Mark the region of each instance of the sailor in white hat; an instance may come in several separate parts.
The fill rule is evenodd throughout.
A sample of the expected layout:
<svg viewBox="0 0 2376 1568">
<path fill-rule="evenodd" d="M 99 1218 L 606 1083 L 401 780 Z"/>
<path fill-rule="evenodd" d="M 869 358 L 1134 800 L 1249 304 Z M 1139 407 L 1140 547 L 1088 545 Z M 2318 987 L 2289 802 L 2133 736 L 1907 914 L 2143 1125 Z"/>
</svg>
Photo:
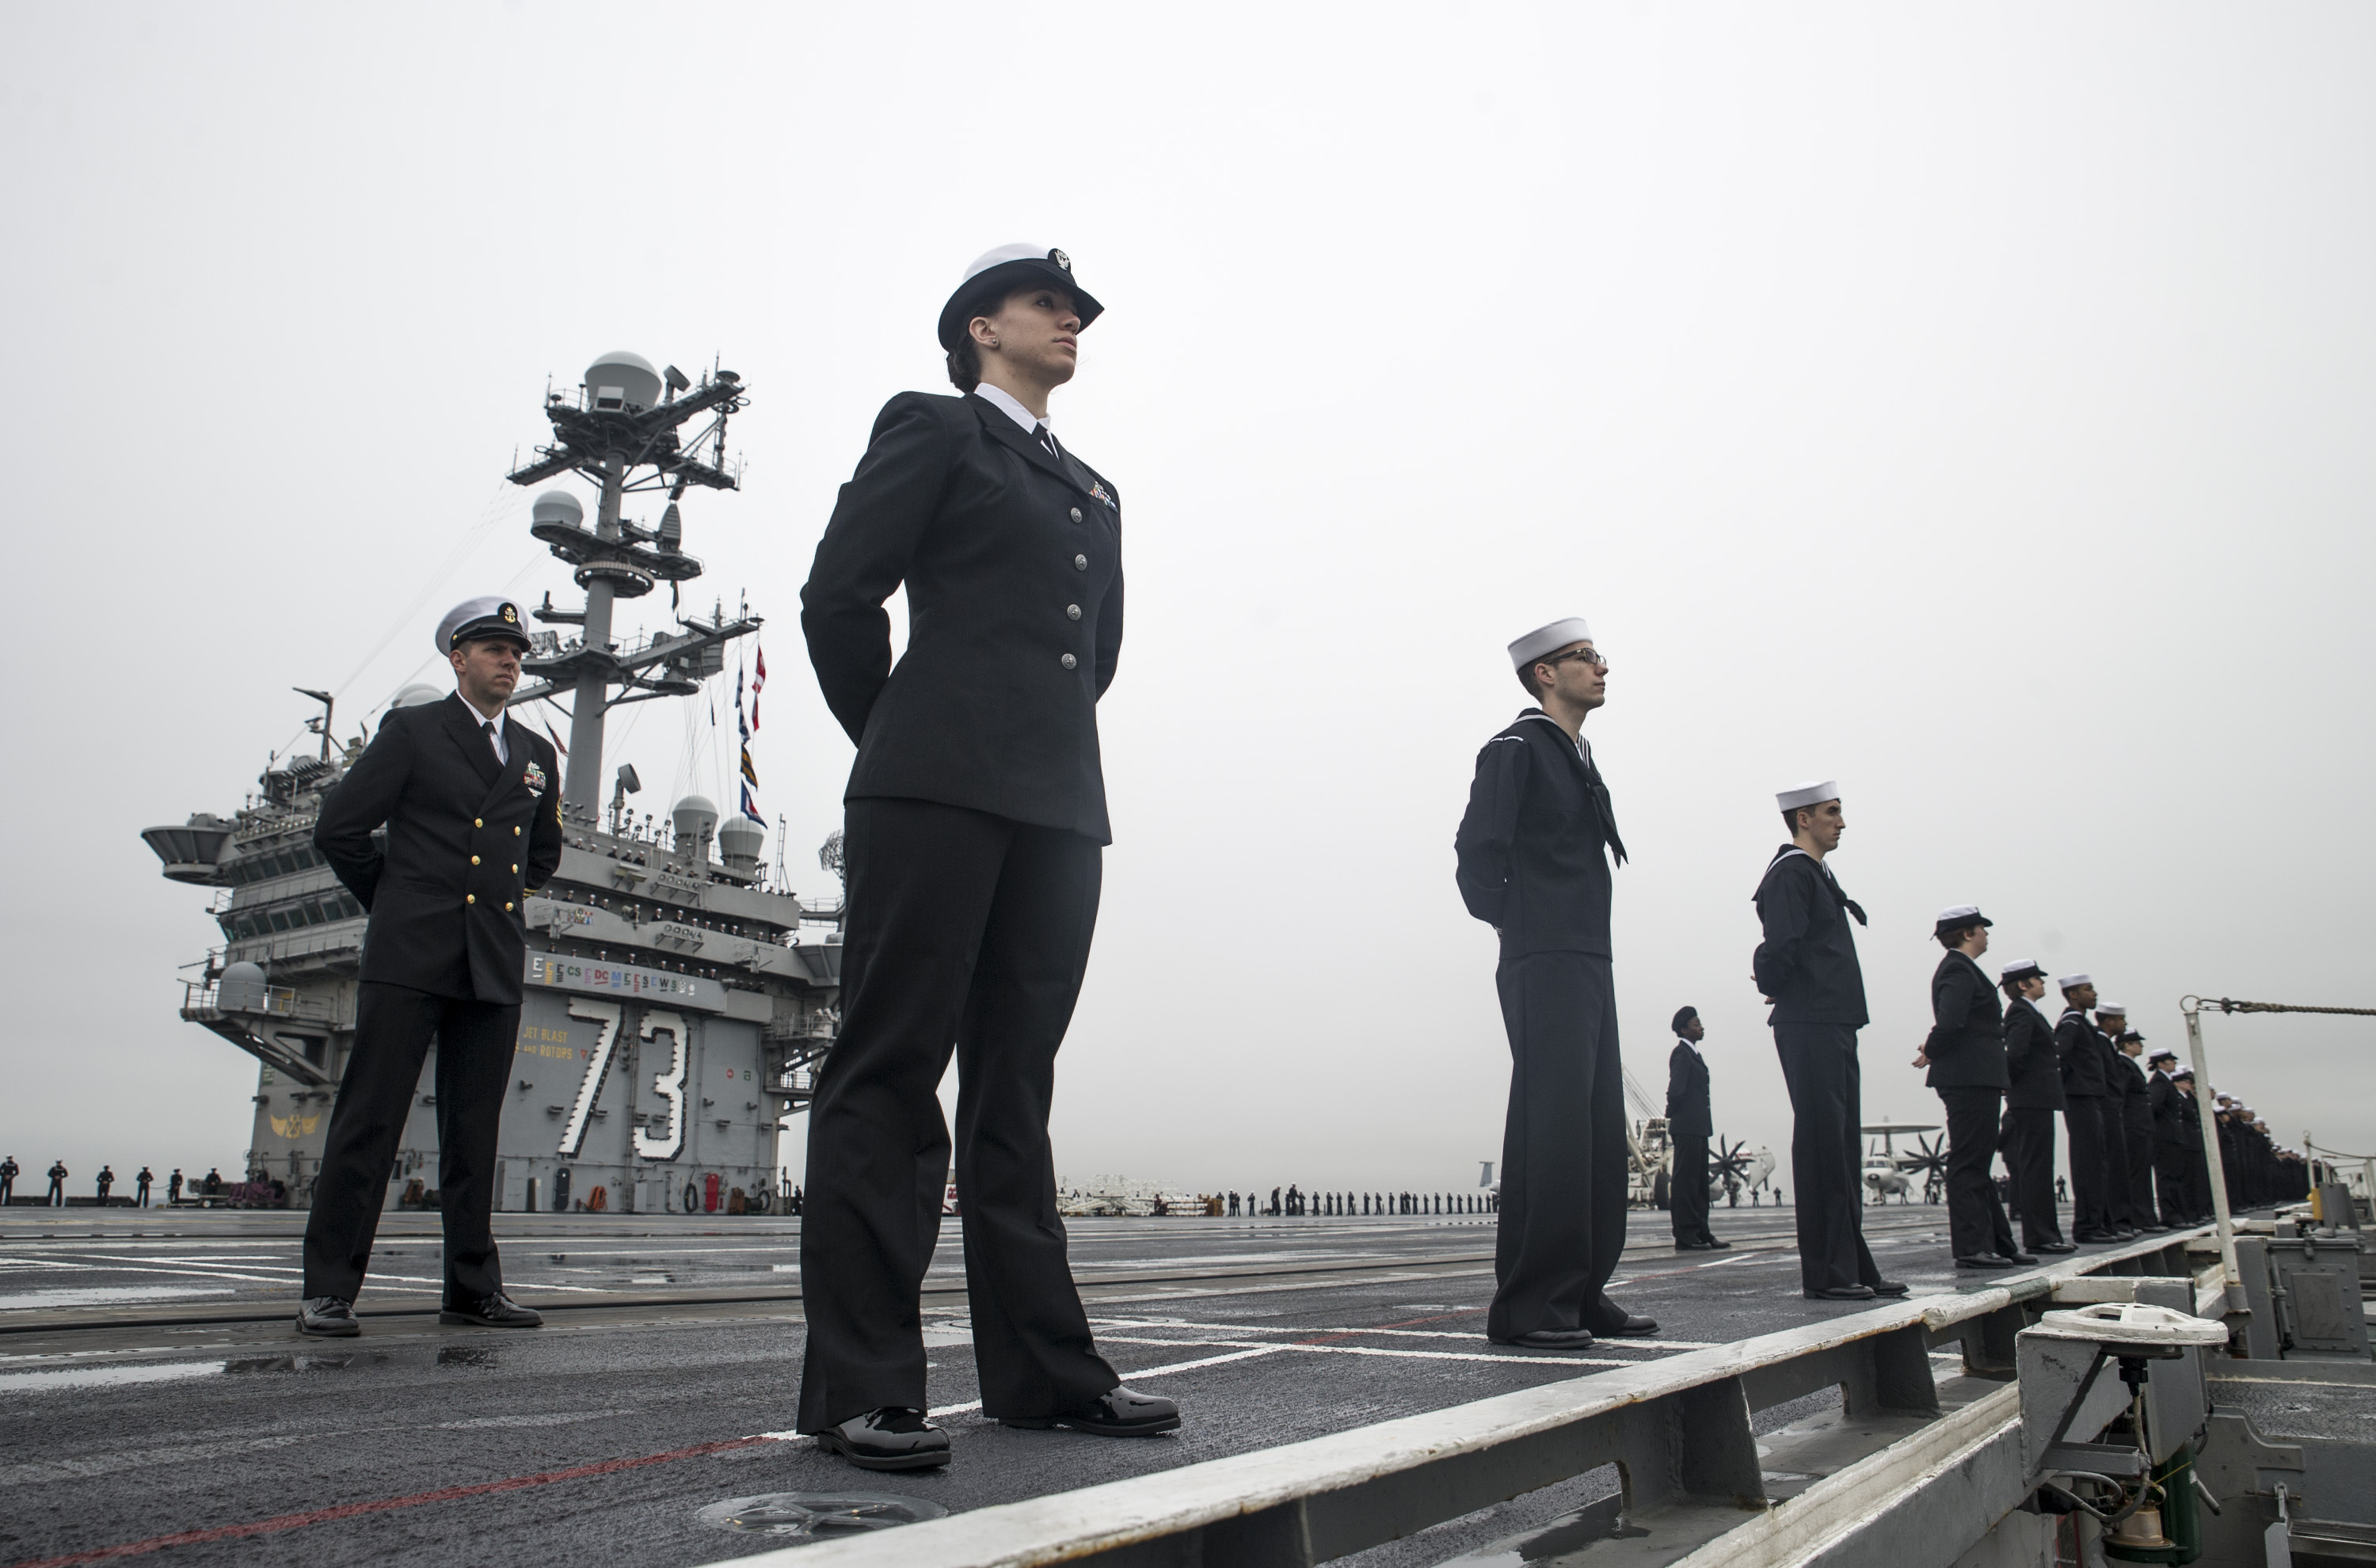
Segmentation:
<svg viewBox="0 0 2376 1568">
<path fill-rule="evenodd" d="M 2125 1225 L 2125 1161 L 2118 1161 L 2119 1185 L 2114 1186 L 2121 1133 L 2114 1050 L 2086 1016 L 2097 1001 L 2097 990 L 2088 973 L 2075 972 L 2057 978 L 2066 1004 L 2056 1028 L 2056 1053 L 2061 1064 L 2073 1215 L 2073 1240 L 2087 1244 L 2127 1240 L 2133 1234 Z"/>
<path fill-rule="evenodd" d="M 1934 1023 L 1916 1063 L 1928 1067 L 1927 1083 L 1942 1099 L 1950 1144 L 1946 1181 L 1951 1241 L 1957 1266 L 1971 1269 L 1999 1269 L 2037 1261 L 2016 1246 L 1990 1173 L 2000 1141 L 2003 1095 L 2010 1088 L 2002 1007 L 1993 983 L 1978 963 L 1988 948 L 1990 921 L 1975 904 L 1949 906 L 1934 921 L 1934 938 L 1945 951 L 1930 987 Z"/>
<path fill-rule="evenodd" d="M 1620 1308 L 1604 1290 L 1623 1249 L 1626 1229 L 1627 1132 L 1610 942 L 1611 859 L 1625 860 L 1608 790 L 1581 731 L 1587 716 L 1605 703 L 1608 665 L 1582 618 L 1556 620 L 1514 640 L 1507 648 L 1515 675 L 1534 702 L 1480 750 L 1468 804 L 1455 837 L 1458 885 L 1469 912 L 1494 928 L 1500 940 L 1496 983 L 1513 1056 L 1496 1253 L 1497 1289 L 1486 1323 L 1491 1340 L 1537 1349 L 1582 1350 L 1598 1335 L 1650 1335 L 1657 1324 Z"/>
<path fill-rule="evenodd" d="M 335 1101 L 306 1227 L 299 1332 L 315 1336 L 350 1336 L 361 1332 L 351 1306 L 363 1281 L 394 1159 L 433 1038 L 445 1244 L 444 1322 L 498 1327 L 537 1327 L 541 1318 L 505 1294 L 491 1226 L 497 1131 L 517 1038 L 526 949 L 526 902 L 560 864 L 562 774 L 552 742 L 505 713 L 529 645 L 517 603 L 497 595 L 459 603 L 438 623 L 434 640 L 454 671 L 457 690 L 441 702 L 390 709 L 368 746 L 322 801 L 314 844 L 369 916 L 357 986 L 355 1034 Z"/>
<path fill-rule="evenodd" d="M 2013 1205 L 2021 1225 L 2024 1252 L 2066 1253 L 2076 1250 L 2064 1237 L 2054 1195 L 2055 1114 L 2066 1109 L 2060 1063 L 2053 1048 L 2054 1028 L 2035 1005 L 2045 993 L 2047 977 L 2034 959 L 2022 959 L 2000 966 L 2000 987 L 2005 997 L 2004 1029 L 2009 1082 L 2001 1138 L 2005 1166 L 2012 1182 Z"/>
<path fill-rule="evenodd" d="M 1837 781 L 1821 779 L 1777 791 L 1776 801 L 1791 838 L 1774 854 L 1754 896 L 1764 935 L 1752 956 L 1752 976 L 1765 1001 L 1794 1113 L 1792 1172 L 1800 1196 L 1795 1212 L 1804 1293 L 1812 1300 L 1855 1301 L 1906 1294 L 1908 1287 L 1882 1277 L 1862 1237 L 1860 1074 L 1856 1036 L 1870 1017 L 1850 922 L 1865 923 L 1864 911 L 1843 891 L 1825 861 L 1844 835 L 1845 823 Z"/>
<path fill-rule="evenodd" d="M 968 267 L 937 320 L 956 398 L 903 392 L 887 402 L 823 533 L 802 596 L 802 626 L 826 705 L 858 748 L 845 794 L 848 935 L 840 1031 L 811 1111 L 801 1263 L 807 1335 L 796 1425 L 827 1452 L 870 1470 L 932 1467 L 949 1462 L 948 1434 L 926 1420 L 928 1365 L 918 1305 L 951 1159 L 965 1197 L 966 1255 L 983 1415 L 1009 1425 L 1135 1437 L 1179 1426 L 1172 1400 L 1130 1390 L 1095 1348 L 1053 1209 L 1048 1114 L 1056 1061 L 1087 965 L 1110 825 L 1097 718 L 1123 645 L 1122 516 L 1116 487 L 1057 441 L 1049 424 L 1049 398 L 1075 377 L 1083 331 L 1101 315 L 1063 250 L 1031 244 L 992 249 Z M 935 1091 L 958 1038 L 962 1113 L 953 1149 Z M 904 585 L 910 636 L 895 664 L 885 600 Z"/>
</svg>

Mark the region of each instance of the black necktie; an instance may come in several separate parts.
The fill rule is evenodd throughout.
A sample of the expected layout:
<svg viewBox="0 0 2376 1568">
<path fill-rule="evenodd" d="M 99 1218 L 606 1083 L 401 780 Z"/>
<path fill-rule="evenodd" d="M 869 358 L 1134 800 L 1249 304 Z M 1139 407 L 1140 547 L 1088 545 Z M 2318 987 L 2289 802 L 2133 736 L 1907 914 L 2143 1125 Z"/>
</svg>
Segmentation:
<svg viewBox="0 0 2376 1568">
<path fill-rule="evenodd" d="M 1051 432 L 1045 422 L 1035 425 L 1033 434 L 1051 455 L 1061 457 L 1061 451 Z"/>
<path fill-rule="evenodd" d="M 492 748 L 498 758 L 499 762 L 506 761 L 501 742 L 500 737 L 493 721 L 483 721 L 483 730 L 490 740 Z"/>
</svg>

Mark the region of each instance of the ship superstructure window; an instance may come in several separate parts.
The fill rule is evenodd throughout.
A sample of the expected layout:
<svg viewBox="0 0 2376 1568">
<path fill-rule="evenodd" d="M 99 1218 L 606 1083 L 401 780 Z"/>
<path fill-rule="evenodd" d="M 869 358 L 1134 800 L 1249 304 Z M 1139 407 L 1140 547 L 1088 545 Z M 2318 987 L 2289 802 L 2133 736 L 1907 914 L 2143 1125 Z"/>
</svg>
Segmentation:
<svg viewBox="0 0 2376 1568">
<path fill-rule="evenodd" d="M 230 879 L 234 885 L 244 885 L 324 866 L 327 863 L 309 846 L 298 845 L 269 853 L 245 856 L 235 861 L 230 869 Z"/>
</svg>

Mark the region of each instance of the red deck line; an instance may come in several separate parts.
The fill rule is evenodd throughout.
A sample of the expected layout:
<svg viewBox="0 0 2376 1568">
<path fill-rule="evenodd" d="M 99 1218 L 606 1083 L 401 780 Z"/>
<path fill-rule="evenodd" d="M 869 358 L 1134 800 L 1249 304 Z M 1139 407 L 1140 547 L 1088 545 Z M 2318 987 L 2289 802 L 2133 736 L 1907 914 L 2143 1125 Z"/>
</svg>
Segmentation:
<svg viewBox="0 0 2376 1568">
<path fill-rule="evenodd" d="M 310 1526 L 424 1504 L 539 1486 L 734 1450 L 778 1440 L 755 1436 L 711 1442 L 654 1455 L 610 1460 L 503 1479 L 448 1487 L 394 1498 L 337 1505 L 236 1525 L 185 1531 L 13 1564 L 11 1568 L 64 1568 L 138 1555 L 172 1547 L 278 1533 Z"/>
</svg>

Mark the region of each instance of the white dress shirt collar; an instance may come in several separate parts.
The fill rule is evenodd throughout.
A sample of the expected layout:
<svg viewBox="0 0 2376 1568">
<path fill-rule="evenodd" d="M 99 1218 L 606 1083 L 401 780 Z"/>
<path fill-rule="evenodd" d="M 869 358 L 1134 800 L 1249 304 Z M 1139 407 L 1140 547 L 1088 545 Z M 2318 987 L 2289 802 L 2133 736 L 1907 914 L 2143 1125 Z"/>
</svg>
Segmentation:
<svg viewBox="0 0 2376 1568">
<path fill-rule="evenodd" d="M 1028 434 L 1035 433 L 1039 427 L 1051 422 L 1034 414 L 1018 400 L 1002 388 L 985 381 L 977 385 L 975 393 L 1015 422 Z"/>
<path fill-rule="evenodd" d="M 505 740 L 505 722 L 504 711 L 500 709 L 493 715 L 481 713 L 467 696 L 460 696 L 465 707 L 480 723 L 482 729 L 492 725 L 491 741 L 499 763 L 508 764 L 508 749 Z"/>
</svg>

